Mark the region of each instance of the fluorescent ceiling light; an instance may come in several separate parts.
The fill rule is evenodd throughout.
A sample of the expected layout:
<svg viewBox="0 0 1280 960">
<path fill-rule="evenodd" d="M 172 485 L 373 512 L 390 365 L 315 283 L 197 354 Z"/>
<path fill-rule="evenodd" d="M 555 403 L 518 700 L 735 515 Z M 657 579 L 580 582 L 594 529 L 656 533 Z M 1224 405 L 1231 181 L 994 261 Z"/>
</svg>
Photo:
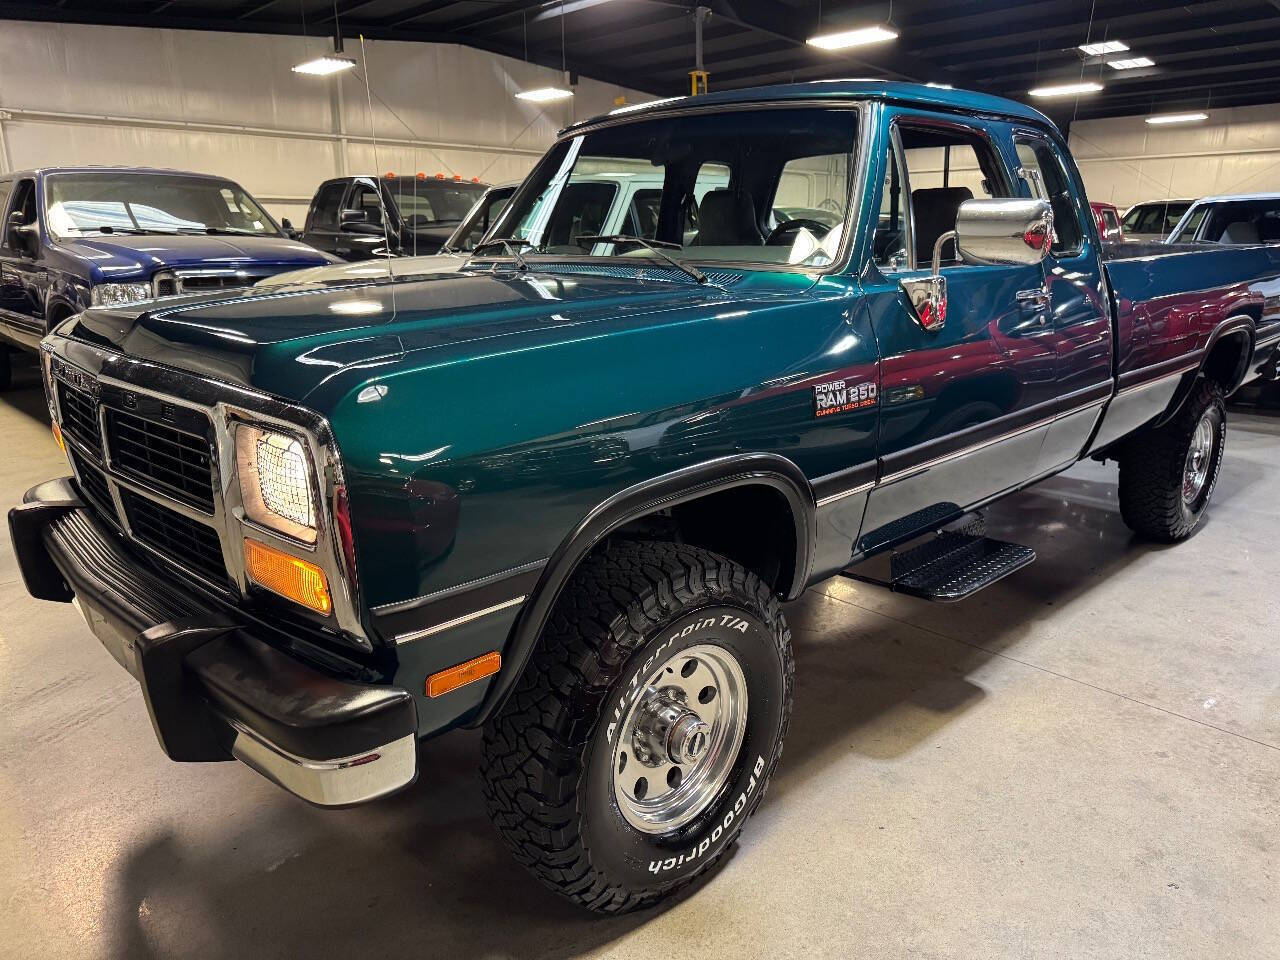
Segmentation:
<svg viewBox="0 0 1280 960">
<path fill-rule="evenodd" d="M 1095 82 L 1083 82 L 1035 88 L 1029 91 L 1029 95 L 1040 98 L 1062 97 L 1082 94 L 1099 92 L 1103 89 L 1103 85 Z"/>
<path fill-rule="evenodd" d="M 1090 56 L 1097 56 L 1125 51 L 1130 49 L 1127 44 L 1121 41 L 1116 40 L 1093 43 L 1079 45 L 1078 49 Z"/>
<path fill-rule="evenodd" d="M 551 102 L 567 99 L 574 95 L 571 90 L 553 87 L 544 87 L 520 92 L 516 94 L 516 98 L 538 103 Z"/>
<path fill-rule="evenodd" d="M 1154 61 L 1148 57 L 1135 57 L 1135 58 L 1112 60 L 1107 61 L 1107 65 L 1117 70 L 1128 70 L 1137 68 L 1154 66 Z"/>
<path fill-rule="evenodd" d="M 313 75 L 328 75 L 355 67 L 356 59 L 336 54 L 327 54 L 291 67 L 294 72 Z"/>
<path fill-rule="evenodd" d="M 1167 124 L 1202 121 L 1208 119 L 1208 114 L 1203 112 L 1191 112 L 1193 113 L 1172 114 L 1156 115 L 1145 118 L 1145 122 L 1149 124 Z"/>
<path fill-rule="evenodd" d="M 806 44 L 826 50 L 838 50 L 895 39 L 899 35 L 896 31 L 887 27 L 879 25 L 832 33 L 821 34 L 808 38 Z"/>
</svg>

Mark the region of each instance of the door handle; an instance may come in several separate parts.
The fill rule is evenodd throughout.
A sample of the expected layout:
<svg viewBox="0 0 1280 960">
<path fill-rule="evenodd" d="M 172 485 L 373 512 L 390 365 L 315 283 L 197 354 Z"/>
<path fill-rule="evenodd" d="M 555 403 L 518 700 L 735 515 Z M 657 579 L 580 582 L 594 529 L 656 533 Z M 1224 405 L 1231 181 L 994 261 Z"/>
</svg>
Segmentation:
<svg viewBox="0 0 1280 960">
<path fill-rule="evenodd" d="M 1033 288 L 1018 291 L 1015 295 L 1015 299 L 1020 303 L 1024 305 L 1039 308 L 1048 307 L 1050 300 L 1050 294 L 1048 290 L 1043 288 Z"/>
</svg>

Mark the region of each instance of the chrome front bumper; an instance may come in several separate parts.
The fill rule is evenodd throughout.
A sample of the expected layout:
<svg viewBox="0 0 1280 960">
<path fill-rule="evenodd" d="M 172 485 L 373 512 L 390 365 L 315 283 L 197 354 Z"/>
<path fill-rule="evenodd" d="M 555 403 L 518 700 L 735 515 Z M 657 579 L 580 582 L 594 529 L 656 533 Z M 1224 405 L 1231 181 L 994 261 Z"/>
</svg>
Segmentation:
<svg viewBox="0 0 1280 960">
<path fill-rule="evenodd" d="M 327 674 L 255 636 L 252 627 L 141 560 L 83 504 L 68 478 L 34 487 L 9 514 L 10 530 L 23 578 L 30 594 L 40 599 L 76 603 L 91 630 L 107 650 L 140 683 L 160 746 L 175 761 L 239 760 L 298 797 L 320 806 L 349 806 L 386 796 L 413 783 L 417 774 L 417 710 L 408 691 L 385 684 L 357 682 Z"/>
</svg>

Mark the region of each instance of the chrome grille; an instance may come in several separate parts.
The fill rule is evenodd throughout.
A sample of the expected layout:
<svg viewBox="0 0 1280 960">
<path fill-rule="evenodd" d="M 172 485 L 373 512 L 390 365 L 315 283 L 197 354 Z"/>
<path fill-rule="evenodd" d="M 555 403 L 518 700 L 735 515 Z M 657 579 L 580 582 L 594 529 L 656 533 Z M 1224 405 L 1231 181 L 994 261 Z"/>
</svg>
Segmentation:
<svg viewBox="0 0 1280 960">
<path fill-rule="evenodd" d="M 251 273 L 242 270 L 234 271 L 200 270 L 178 270 L 176 271 L 163 271 L 154 275 L 152 283 L 154 296 L 159 297 L 190 293 L 237 289 L 248 287 L 270 274 L 261 270 Z"/>
<path fill-rule="evenodd" d="M 109 408 L 107 412 L 107 429 L 111 467 L 122 475 L 136 479 L 196 508 L 212 513 L 214 504 L 213 479 L 210 440 L 204 437 L 122 411 Z"/>
<path fill-rule="evenodd" d="M 58 405 L 62 418 L 61 429 L 70 436 L 95 453 L 101 453 L 101 433 L 97 410 L 97 400 L 88 392 L 74 387 L 62 380 L 57 380 Z"/>
<path fill-rule="evenodd" d="M 228 585 L 229 579 L 222 553 L 220 539 L 213 528 L 185 516 L 160 504 L 123 489 L 121 493 L 132 535 L 136 538 L 185 568 L 192 570 L 221 585 Z"/>
</svg>

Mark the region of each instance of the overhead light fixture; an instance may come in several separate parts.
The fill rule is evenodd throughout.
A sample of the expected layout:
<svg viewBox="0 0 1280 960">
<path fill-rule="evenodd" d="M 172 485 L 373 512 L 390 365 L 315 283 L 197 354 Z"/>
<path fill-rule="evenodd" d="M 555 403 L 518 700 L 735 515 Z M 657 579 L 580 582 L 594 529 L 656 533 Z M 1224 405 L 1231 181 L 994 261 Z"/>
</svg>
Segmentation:
<svg viewBox="0 0 1280 960">
<path fill-rule="evenodd" d="M 1117 40 L 1094 43 L 1090 43 L 1079 45 L 1078 49 L 1089 56 L 1097 56 L 1126 51 L 1130 49 L 1126 43 Z"/>
<path fill-rule="evenodd" d="M 516 98 L 538 103 L 554 102 L 574 97 L 573 91 L 564 88 L 550 87 L 545 87 L 520 92 L 516 94 Z"/>
<path fill-rule="evenodd" d="M 1156 125 L 1204 121 L 1208 118 L 1208 114 L 1204 112 L 1192 112 L 1188 113 L 1156 115 L 1145 118 L 1145 123 Z"/>
<path fill-rule="evenodd" d="M 898 33 L 889 27 L 878 25 L 831 33 L 815 35 L 807 39 L 806 44 L 826 50 L 838 50 L 875 43 L 891 40 L 898 37 Z"/>
<path fill-rule="evenodd" d="M 1098 92 L 1103 89 L 1103 85 L 1095 82 L 1081 82 L 1035 88 L 1029 91 L 1029 95 L 1038 98 L 1046 98 L 1063 97 Z"/>
<path fill-rule="evenodd" d="M 1107 65 L 1116 70 L 1127 70 L 1140 68 L 1154 66 L 1154 61 L 1148 57 L 1135 57 L 1135 58 L 1112 60 L 1106 61 Z"/>
<path fill-rule="evenodd" d="M 327 54 L 293 66 L 292 71 L 297 73 L 313 75 L 328 75 L 356 67 L 356 60 L 350 57 L 333 54 Z"/>
</svg>

